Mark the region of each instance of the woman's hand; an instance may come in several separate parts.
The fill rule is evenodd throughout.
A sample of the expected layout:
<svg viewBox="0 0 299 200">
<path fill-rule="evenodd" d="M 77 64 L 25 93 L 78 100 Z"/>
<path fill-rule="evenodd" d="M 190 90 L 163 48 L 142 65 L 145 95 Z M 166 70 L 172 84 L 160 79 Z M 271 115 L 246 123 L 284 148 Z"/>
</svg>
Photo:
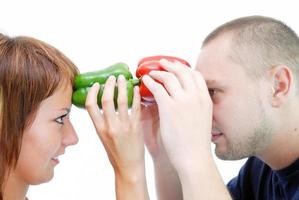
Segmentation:
<svg viewBox="0 0 299 200">
<path fill-rule="evenodd" d="M 145 176 L 144 151 L 144 145 L 143 136 L 140 132 L 140 97 L 138 87 L 134 87 L 134 93 L 132 109 L 130 115 L 128 110 L 126 80 L 121 74 L 117 79 L 118 93 L 117 103 L 118 105 L 118 112 L 116 112 L 113 99 L 116 80 L 114 76 L 110 76 L 106 82 L 102 98 L 102 113 L 97 104 L 97 96 L 99 89 L 99 84 L 95 83 L 89 91 L 86 101 L 86 108 L 92 120 L 98 135 L 102 142 L 108 155 L 110 161 L 114 169 L 116 177 L 116 186 L 117 198 L 126 199 L 147 199 L 147 193 Z"/>
</svg>

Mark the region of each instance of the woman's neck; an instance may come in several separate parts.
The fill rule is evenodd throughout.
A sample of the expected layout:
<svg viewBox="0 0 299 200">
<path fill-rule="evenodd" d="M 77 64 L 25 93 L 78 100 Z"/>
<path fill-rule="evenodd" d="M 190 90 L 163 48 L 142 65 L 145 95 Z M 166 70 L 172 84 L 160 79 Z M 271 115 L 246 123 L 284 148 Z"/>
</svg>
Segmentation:
<svg viewBox="0 0 299 200">
<path fill-rule="evenodd" d="M 4 199 L 7 200 L 25 200 L 27 191 L 28 191 L 29 185 L 27 184 L 22 180 L 14 173 L 12 172 L 9 176 L 5 184 L 4 189 Z"/>
</svg>

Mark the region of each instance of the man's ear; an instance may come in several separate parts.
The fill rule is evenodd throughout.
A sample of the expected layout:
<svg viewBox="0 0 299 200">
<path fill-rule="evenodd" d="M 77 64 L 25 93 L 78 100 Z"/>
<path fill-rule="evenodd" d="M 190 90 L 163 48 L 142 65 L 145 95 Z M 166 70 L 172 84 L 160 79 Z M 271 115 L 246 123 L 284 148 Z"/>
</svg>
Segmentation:
<svg viewBox="0 0 299 200">
<path fill-rule="evenodd" d="M 280 65 L 275 67 L 274 66 L 271 70 L 271 74 L 272 76 L 271 78 L 272 82 L 271 84 L 272 86 L 271 103 L 273 107 L 280 107 L 285 101 L 290 93 L 290 90 L 293 83 L 293 75 L 291 69 L 284 65 Z"/>
</svg>

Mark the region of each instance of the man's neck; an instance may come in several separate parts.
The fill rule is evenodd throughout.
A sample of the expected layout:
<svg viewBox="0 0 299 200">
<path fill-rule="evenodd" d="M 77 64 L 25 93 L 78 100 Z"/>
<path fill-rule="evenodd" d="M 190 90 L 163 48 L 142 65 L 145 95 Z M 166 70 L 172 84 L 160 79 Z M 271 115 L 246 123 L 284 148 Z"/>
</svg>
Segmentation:
<svg viewBox="0 0 299 200">
<path fill-rule="evenodd" d="M 299 158 L 299 127 L 295 127 L 283 134 L 277 134 L 270 145 L 260 154 L 262 155 L 257 155 L 257 158 L 258 157 L 262 160 L 274 170 L 279 170 L 284 168 L 290 165 L 294 162 Z"/>
<path fill-rule="evenodd" d="M 4 188 L 4 199 L 11 200 L 21 200 L 26 199 L 26 194 L 28 190 L 29 185 L 20 180 L 16 174 L 12 173 L 11 173 L 6 182 Z"/>
</svg>

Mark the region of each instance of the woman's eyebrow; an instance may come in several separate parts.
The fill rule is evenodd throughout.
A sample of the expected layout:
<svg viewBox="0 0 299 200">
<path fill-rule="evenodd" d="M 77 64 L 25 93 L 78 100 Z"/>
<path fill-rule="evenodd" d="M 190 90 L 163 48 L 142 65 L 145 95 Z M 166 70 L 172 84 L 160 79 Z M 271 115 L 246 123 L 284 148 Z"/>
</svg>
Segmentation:
<svg viewBox="0 0 299 200">
<path fill-rule="evenodd" d="M 67 112 L 67 114 L 70 113 L 71 109 L 69 108 L 63 108 L 60 110 L 63 110 Z"/>
</svg>

